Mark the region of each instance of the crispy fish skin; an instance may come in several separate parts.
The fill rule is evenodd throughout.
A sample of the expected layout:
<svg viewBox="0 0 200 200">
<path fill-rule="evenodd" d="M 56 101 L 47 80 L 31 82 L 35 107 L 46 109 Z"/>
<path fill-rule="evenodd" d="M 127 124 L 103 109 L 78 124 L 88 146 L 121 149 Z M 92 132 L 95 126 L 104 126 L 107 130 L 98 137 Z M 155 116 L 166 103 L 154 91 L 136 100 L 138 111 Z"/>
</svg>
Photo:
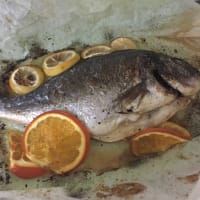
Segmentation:
<svg viewBox="0 0 200 200">
<path fill-rule="evenodd" d="M 36 116 L 46 111 L 53 110 L 64 110 L 73 114 L 79 118 L 88 127 L 93 138 L 108 142 L 118 141 L 135 133 L 140 129 L 153 125 L 156 125 L 168 119 L 178 111 L 184 108 L 189 103 L 191 98 L 200 90 L 200 72 L 184 61 L 161 54 L 150 51 L 138 50 L 124 50 L 105 55 L 93 57 L 87 60 L 81 61 L 72 68 L 62 74 L 51 79 L 34 91 L 26 95 L 12 98 L 2 98 L 0 101 L 0 118 L 3 118 L 24 124 L 31 122 Z M 168 112 L 163 112 L 166 108 L 170 108 Z"/>
</svg>

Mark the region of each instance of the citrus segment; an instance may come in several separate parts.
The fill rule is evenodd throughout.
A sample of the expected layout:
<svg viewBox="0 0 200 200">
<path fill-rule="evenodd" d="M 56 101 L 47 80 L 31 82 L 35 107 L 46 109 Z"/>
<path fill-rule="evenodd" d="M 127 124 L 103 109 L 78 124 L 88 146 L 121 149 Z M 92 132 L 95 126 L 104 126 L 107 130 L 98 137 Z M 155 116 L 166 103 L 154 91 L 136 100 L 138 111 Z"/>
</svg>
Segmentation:
<svg viewBox="0 0 200 200">
<path fill-rule="evenodd" d="M 81 56 L 84 59 L 86 59 L 94 56 L 103 55 L 111 53 L 112 50 L 111 47 L 110 47 L 106 45 L 98 45 L 94 46 L 88 47 L 82 51 Z"/>
<path fill-rule="evenodd" d="M 148 128 L 144 130 L 140 132 L 139 132 L 132 136 L 131 141 L 131 150 L 134 155 L 139 156 L 148 154 L 157 153 L 165 151 L 175 145 L 179 143 L 182 143 L 188 141 L 190 138 L 183 136 L 177 132 L 178 133 L 162 128 Z"/>
<path fill-rule="evenodd" d="M 119 37 L 121 38 L 117 38 L 112 41 L 111 44 L 110 43 L 112 49 L 114 50 L 118 50 L 133 49 L 137 49 L 137 47 L 135 43 L 132 39 L 125 37 Z"/>
<path fill-rule="evenodd" d="M 44 75 L 41 69 L 35 66 L 21 66 L 14 70 L 9 79 L 9 85 L 12 90 L 17 94 L 24 94 L 28 93 L 32 91 L 41 85 L 44 81 Z"/>
<path fill-rule="evenodd" d="M 21 133 L 17 131 L 14 131 L 9 134 L 9 147 L 10 152 L 9 157 L 10 165 L 9 163 L 10 170 L 12 173 L 21 178 L 25 178 L 27 179 L 31 178 L 35 178 L 43 175 L 46 171 L 46 170 L 42 168 L 38 165 L 29 160 L 24 154 L 21 142 L 22 138 L 22 134 Z"/>
<path fill-rule="evenodd" d="M 44 59 L 43 64 L 42 66 L 44 71 L 47 76 L 55 76 L 59 74 L 68 69 L 78 62 L 80 59 L 80 58 L 79 54 L 72 50 L 67 50 L 65 51 L 54 53 L 48 56 Z"/>
<path fill-rule="evenodd" d="M 39 116 L 29 125 L 25 131 L 24 141 L 25 149 L 26 154 L 29 159 L 38 164 L 46 167 L 59 174 L 68 172 L 77 167 L 83 160 L 86 156 L 89 146 L 89 134 L 85 127 L 81 123 L 81 122 L 72 115 L 68 113 L 59 111 L 51 111 L 43 114 Z"/>
<path fill-rule="evenodd" d="M 191 139 L 191 135 L 189 131 L 185 128 L 175 123 L 170 121 L 166 121 L 159 125 L 159 127 L 174 131 L 178 132 L 180 134 L 184 137 L 188 137 L 188 139 Z"/>
</svg>

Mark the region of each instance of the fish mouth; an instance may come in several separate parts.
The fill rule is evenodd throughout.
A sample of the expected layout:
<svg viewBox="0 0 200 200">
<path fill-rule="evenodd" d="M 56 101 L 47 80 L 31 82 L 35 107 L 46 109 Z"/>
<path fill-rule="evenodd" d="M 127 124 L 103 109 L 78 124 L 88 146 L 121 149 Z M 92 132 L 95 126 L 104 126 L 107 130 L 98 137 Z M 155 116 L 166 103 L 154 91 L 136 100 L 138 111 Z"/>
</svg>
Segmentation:
<svg viewBox="0 0 200 200">
<path fill-rule="evenodd" d="M 178 95 L 179 96 L 194 96 L 200 89 L 200 71 L 195 68 L 192 68 L 190 64 L 184 61 L 177 58 L 170 58 L 162 56 L 159 58 L 157 58 L 157 65 L 155 69 L 153 70 L 153 74 L 155 78 L 162 86 Z"/>
<path fill-rule="evenodd" d="M 182 78 L 180 73 L 180 79 L 179 77 L 174 78 L 173 75 L 174 74 L 160 73 L 155 70 L 154 75 L 155 79 L 164 87 L 170 91 L 174 92 L 178 97 L 180 96 L 184 96 L 189 97 L 193 96 L 198 93 L 198 92 L 200 89 L 200 75 L 199 71 L 195 72 L 197 73 L 193 75 L 195 76 L 186 77 Z"/>
</svg>

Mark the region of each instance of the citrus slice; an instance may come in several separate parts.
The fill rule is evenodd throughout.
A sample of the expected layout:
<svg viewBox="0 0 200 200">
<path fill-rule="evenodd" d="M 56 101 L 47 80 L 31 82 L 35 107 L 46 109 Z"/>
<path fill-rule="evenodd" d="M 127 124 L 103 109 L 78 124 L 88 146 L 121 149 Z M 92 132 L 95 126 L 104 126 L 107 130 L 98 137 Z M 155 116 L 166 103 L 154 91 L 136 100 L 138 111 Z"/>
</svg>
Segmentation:
<svg viewBox="0 0 200 200">
<path fill-rule="evenodd" d="M 133 49 L 137 49 L 137 47 L 135 43 L 132 39 L 125 37 L 121 37 L 114 39 L 111 43 L 111 45 L 110 43 L 112 49 L 116 51 L 117 50 Z"/>
<path fill-rule="evenodd" d="M 9 156 L 10 166 L 9 164 L 10 170 L 10 171 L 18 177 L 27 179 L 34 178 L 41 176 L 46 172 L 46 170 L 38 165 L 29 160 L 25 155 L 23 151 L 22 144 L 21 146 L 22 135 L 21 133 L 17 131 L 14 131 L 9 134 L 9 148 L 10 152 Z"/>
<path fill-rule="evenodd" d="M 55 76 L 63 72 L 71 67 L 75 64 L 80 60 L 80 57 L 78 53 L 72 50 L 67 50 L 65 51 L 54 53 L 46 57 L 43 62 L 42 66 L 44 71 L 47 76 Z"/>
<path fill-rule="evenodd" d="M 176 131 L 177 132 L 183 136 L 183 137 L 187 137 L 191 138 L 191 135 L 189 131 L 185 128 L 175 123 L 170 121 L 166 121 L 159 125 L 159 127 L 164 128 L 168 130 Z"/>
<path fill-rule="evenodd" d="M 131 150 L 134 155 L 139 156 L 155 153 L 157 153 L 165 151 L 175 145 L 179 143 L 182 143 L 187 141 L 191 139 L 191 137 L 185 136 L 184 136 L 178 132 L 173 131 L 163 128 L 148 128 L 139 132 L 132 136 L 131 141 Z"/>
<path fill-rule="evenodd" d="M 9 79 L 9 85 L 12 90 L 17 94 L 19 94 L 19 95 L 28 93 L 34 90 L 40 86 L 44 81 L 44 75 L 42 71 L 39 67 L 35 66 L 21 66 L 14 70 Z"/>
<path fill-rule="evenodd" d="M 68 113 L 61 111 L 50 111 L 40 115 L 31 122 L 25 131 L 24 140 L 24 144 L 26 155 L 29 159 L 36 163 L 40 165 L 48 168 L 54 172 L 60 174 L 68 172 L 80 165 L 85 158 L 89 148 L 89 134 L 87 130 L 83 124 L 76 118 L 72 115 Z"/>
<path fill-rule="evenodd" d="M 111 53 L 112 50 L 111 47 L 110 47 L 106 45 L 98 45 L 94 46 L 88 47 L 82 51 L 81 56 L 84 59 L 86 59 L 94 56 L 103 55 Z"/>
</svg>

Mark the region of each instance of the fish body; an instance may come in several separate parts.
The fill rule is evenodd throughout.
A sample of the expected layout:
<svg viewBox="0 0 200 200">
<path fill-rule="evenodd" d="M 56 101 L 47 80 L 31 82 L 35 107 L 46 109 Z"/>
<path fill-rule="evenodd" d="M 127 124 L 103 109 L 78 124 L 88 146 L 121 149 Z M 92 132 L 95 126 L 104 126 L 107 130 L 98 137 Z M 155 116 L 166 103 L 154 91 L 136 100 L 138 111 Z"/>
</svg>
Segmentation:
<svg viewBox="0 0 200 200">
<path fill-rule="evenodd" d="M 111 53 L 112 54 L 98 56 L 83 60 L 78 63 L 72 68 L 57 76 L 50 79 L 40 87 L 34 91 L 26 95 L 9 98 L 4 98 L 0 99 L 0 118 L 14 121 L 25 125 L 32 121 L 37 115 L 50 110 L 63 110 L 72 113 L 86 125 L 91 133 L 92 137 L 102 141 L 111 142 L 123 139 L 146 127 L 155 126 L 171 117 L 178 111 L 186 107 L 190 102 L 193 97 L 200 89 L 200 72 L 185 61 L 150 51 L 138 50 L 124 50 Z"/>
</svg>

